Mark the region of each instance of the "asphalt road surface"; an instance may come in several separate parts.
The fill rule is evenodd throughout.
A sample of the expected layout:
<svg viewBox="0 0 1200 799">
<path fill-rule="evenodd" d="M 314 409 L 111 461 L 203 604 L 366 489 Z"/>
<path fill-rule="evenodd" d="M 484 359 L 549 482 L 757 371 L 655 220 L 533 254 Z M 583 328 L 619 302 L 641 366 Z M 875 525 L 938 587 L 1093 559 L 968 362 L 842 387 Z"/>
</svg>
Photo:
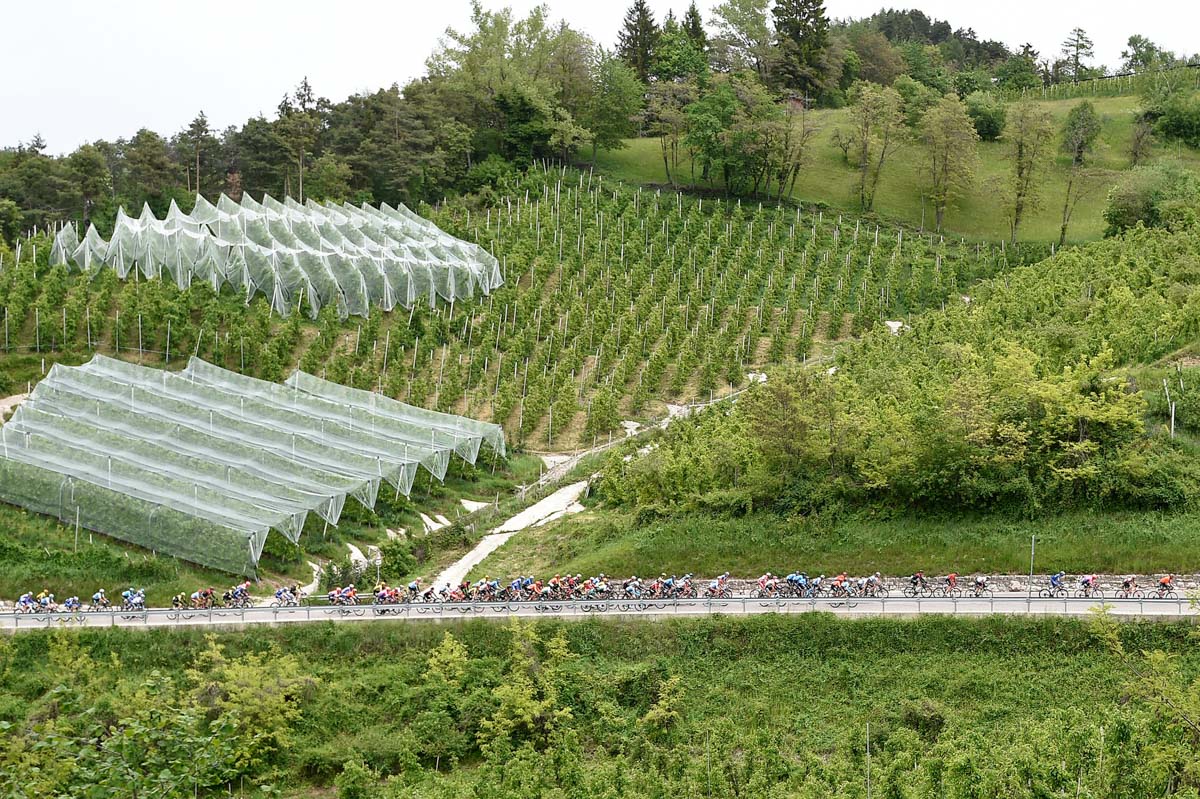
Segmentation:
<svg viewBox="0 0 1200 799">
<path fill-rule="evenodd" d="M 1117 618 L 1156 618 L 1191 617 L 1199 614 L 1189 599 L 1098 599 L 1076 598 L 1046 599 L 1005 592 L 990 598 L 864 598 L 681 600 L 445 603 L 341 607 L 313 605 L 296 608 L 255 607 L 242 610 L 186 610 L 152 609 L 137 613 L 116 611 L 75 613 L 0 613 L 0 632 L 88 627 L 166 628 L 175 627 L 240 627 L 259 625 L 329 622 L 342 623 L 381 621 L 407 623 L 470 618 L 505 619 L 509 617 L 578 619 L 612 617 L 660 618 L 822 612 L 851 617 L 939 614 L 969 616 L 1024 615 L 1087 616 L 1103 605 Z"/>
</svg>

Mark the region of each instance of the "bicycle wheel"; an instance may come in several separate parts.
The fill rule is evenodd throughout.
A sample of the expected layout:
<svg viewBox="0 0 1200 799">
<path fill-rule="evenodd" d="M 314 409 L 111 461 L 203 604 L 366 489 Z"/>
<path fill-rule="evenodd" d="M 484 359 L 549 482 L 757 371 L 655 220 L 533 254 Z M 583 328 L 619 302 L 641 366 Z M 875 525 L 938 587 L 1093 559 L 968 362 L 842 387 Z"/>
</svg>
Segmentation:
<svg viewBox="0 0 1200 799">
<path fill-rule="evenodd" d="M 918 593 L 918 589 L 914 586 L 908 585 L 903 588 L 902 593 L 904 597 L 911 598 L 915 598 Z"/>
<path fill-rule="evenodd" d="M 874 596 L 877 598 L 886 599 L 889 594 L 889 589 L 885 586 L 878 586 L 874 591 Z"/>
</svg>

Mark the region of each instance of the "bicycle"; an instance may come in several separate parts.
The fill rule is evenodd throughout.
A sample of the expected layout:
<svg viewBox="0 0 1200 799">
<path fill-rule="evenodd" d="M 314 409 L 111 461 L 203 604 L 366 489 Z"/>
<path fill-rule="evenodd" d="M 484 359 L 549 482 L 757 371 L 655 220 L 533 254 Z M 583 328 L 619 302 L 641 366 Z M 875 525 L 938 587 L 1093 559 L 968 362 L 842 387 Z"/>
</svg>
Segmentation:
<svg viewBox="0 0 1200 799">
<path fill-rule="evenodd" d="M 1058 598 L 1064 598 L 1068 596 L 1068 592 L 1066 587 L 1060 585 L 1043 588 L 1038 593 L 1038 597 L 1047 599 Z"/>
<path fill-rule="evenodd" d="M 1098 587 L 1084 586 L 1076 590 L 1075 595 L 1076 598 L 1104 598 L 1104 591 Z"/>
<path fill-rule="evenodd" d="M 933 595 L 933 589 L 923 580 L 915 584 L 910 581 L 905 586 L 902 592 L 903 596 L 910 598 L 922 597 L 926 598 Z"/>
</svg>

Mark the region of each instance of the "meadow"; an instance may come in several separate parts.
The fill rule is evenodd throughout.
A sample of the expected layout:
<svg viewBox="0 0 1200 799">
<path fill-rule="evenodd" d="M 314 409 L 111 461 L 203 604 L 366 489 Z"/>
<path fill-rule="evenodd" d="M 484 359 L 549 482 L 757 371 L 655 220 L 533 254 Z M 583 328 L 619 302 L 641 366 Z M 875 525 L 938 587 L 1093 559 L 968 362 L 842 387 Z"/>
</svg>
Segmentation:
<svg viewBox="0 0 1200 799">
<path fill-rule="evenodd" d="M 1124 95 L 1038 101 L 1051 115 L 1058 130 L 1072 106 L 1085 99 L 1092 102 L 1104 122 L 1089 166 L 1109 173 L 1078 203 L 1066 239 L 1072 244 L 1102 237 L 1105 227 L 1102 215 L 1109 190 L 1123 171 L 1130 168 L 1129 147 L 1136 117 L 1143 103 L 1136 95 Z M 845 109 L 819 109 L 808 112 L 809 124 L 819 129 L 810 143 L 811 153 L 790 197 L 800 203 L 823 203 L 836 208 L 853 209 L 857 202 L 856 174 L 834 142 L 835 131 L 849 132 L 849 112 Z M 978 142 L 979 165 L 976 184 L 946 212 L 945 228 L 974 239 L 996 240 L 1010 235 L 1005 213 L 996 200 L 994 182 L 1007 176 L 1010 171 L 1004 141 Z M 905 143 L 886 164 L 875 203 L 875 212 L 883 217 L 926 229 L 933 225 L 933 207 L 923 200 L 923 153 L 919 143 Z M 1019 240 L 1031 242 L 1058 241 L 1070 159 L 1058 153 L 1040 181 L 1042 202 L 1020 225 Z M 654 138 L 627 139 L 625 148 L 598 154 L 596 169 L 628 182 L 655 185 L 666 184 L 659 141 Z M 1179 143 L 1159 143 L 1153 151 L 1153 158 L 1173 159 L 1193 169 L 1200 169 L 1200 153 Z M 714 188 L 691 180 L 693 171 L 686 157 L 680 172 L 693 185 L 704 190 Z"/>
</svg>

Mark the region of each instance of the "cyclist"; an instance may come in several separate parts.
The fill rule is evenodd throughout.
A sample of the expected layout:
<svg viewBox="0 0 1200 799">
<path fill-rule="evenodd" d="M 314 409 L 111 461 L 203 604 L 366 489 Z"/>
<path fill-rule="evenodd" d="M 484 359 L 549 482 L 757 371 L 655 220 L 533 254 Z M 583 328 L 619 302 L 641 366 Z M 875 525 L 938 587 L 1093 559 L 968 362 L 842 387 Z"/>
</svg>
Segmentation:
<svg viewBox="0 0 1200 799">
<path fill-rule="evenodd" d="M 102 588 L 92 595 L 92 607 L 108 608 L 110 604 L 105 594 L 105 590 Z"/>
<path fill-rule="evenodd" d="M 1097 575 L 1094 574 L 1081 577 L 1079 585 L 1086 595 L 1090 595 L 1097 587 Z"/>
<path fill-rule="evenodd" d="M 631 598 L 641 598 L 644 589 L 637 575 L 633 575 L 622 583 L 622 587 L 625 595 Z"/>
<path fill-rule="evenodd" d="M 18 599 L 18 605 L 22 611 L 27 612 L 31 611 L 38 604 L 32 592 L 27 592 Z"/>
<path fill-rule="evenodd" d="M 1063 579 L 1066 575 L 1065 571 L 1060 571 L 1050 577 L 1050 586 L 1052 590 L 1056 590 L 1062 588 L 1062 583 Z"/>
<path fill-rule="evenodd" d="M 43 591 L 38 598 L 38 604 L 41 609 L 46 610 L 55 610 L 57 607 L 54 594 Z"/>
<path fill-rule="evenodd" d="M 974 588 L 977 593 L 982 592 L 987 586 L 988 577 L 985 575 L 976 575 L 974 578 Z"/>
<path fill-rule="evenodd" d="M 172 597 L 172 608 L 176 610 L 182 609 L 187 601 L 187 597 L 185 593 L 181 592 Z"/>
<path fill-rule="evenodd" d="M 824 574 L 820 574 L 817 578 L 813 578 L 810 582 L 810 594 L 816 596 L 821 590 L 824 582 L 826 578 Z"/>
<path fill-rule="evenodd" d="M 957 584 L 958 574 L 953 572 L 947 574 L 946 577 L 947 586 L 949 589 L 953 589 L 957 588 Z"/>
<path fill-rule="evenodd" d="M 81 606 L 80 600 L 76 595 L 65 599 L 64 606 L 65 610 L 70 611 L 78 611 Z"/>
<path fill-rule="evenodd" d="M 1122 582 L 1122 590 L 1127 593 L 1130 593 L 1136 590 L 1136 576 L 1131 575 L 1124 578 Z"/>
<path fill-rule="evenodd" d="M 913 589 L 925 586 L 925 576 L 922 570 L 919 570 L 910 577 L 910 583 Z"/>
<path fill-rule="evenodd" d="M 1158 580 L 1158 592 L 1160 596 L 1165 594 L 1173 589 L 1173 575 L 1168 574 Z"/>
<path fill-rule="evenodd" d="M 870 592 L 873 593 L 879 589 L 881 585 L 881 575 L 878 571 L 867 577 L 865 583 L 865 589 Z"/>
<path fill-rule="evenodd" d="M 421 579 L 418 577 L 409 583 L 407 587 L 409 601 L 412 601 L 416 599 L 420 591 L 421 585 Z"/>
</svg>

